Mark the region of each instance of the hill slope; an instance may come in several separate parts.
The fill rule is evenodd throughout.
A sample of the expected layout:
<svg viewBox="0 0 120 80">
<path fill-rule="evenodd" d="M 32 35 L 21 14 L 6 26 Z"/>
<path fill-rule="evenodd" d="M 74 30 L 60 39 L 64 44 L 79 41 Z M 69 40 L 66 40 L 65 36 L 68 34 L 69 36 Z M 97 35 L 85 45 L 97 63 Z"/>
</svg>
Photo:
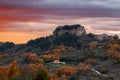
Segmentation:
<svg viewBox="0 0 120 80">
<path fill-rule="evenodd" d="M 87 80 L 93 78 L 91 79 L 102 80 L 119 80 L 120 78 L 120 68 L 119 70 L 120 64 L 120 38 L 119 40 L 118 36 L 110 36 L 105 34 L 99 35 L 91 34 L 93 33 L 86 34 L 85 28 L 83 26 L 79 25 L 69 25 L 71 26 L 65 25 L 65 26 L 61 26 L 55 29 L 55 30 L 52 35 L 46 37 L 36 38 L 38 39 L 28 41 L 26 44 L 22 44 L 16 45 L 14 43 L 10 42 L 2 43 L 0 46 L 0 65 L 7 65 L 13 61 L 14 60 L 18 61 L 18 65 L 21 72 L 22 65 L 23 66 L 27 68 L 25 69 L 29 69 L 29 65 L 33 70 L 33 67 L 37 70 L 39 66 L 39 68 L 44 66 L 49 72 L 51 74 L 57 74 L 59 79 L 62 76 L 58 76 L 64 74 L 67 78 L 67 76 L 71 78 L 71 80 L 78 80 L 82 79 Z M 72 74 L 74 73 L 76 75 L 70 75 L 70 77 L 67 73 Z M 26 76 L 26 78 L 29 76 L 24 74 L 23 76 Z M 30 71 L 26 71 L 27 74 Z M 0 69 L 7 67 L 5 66 Z"/>
</svg>

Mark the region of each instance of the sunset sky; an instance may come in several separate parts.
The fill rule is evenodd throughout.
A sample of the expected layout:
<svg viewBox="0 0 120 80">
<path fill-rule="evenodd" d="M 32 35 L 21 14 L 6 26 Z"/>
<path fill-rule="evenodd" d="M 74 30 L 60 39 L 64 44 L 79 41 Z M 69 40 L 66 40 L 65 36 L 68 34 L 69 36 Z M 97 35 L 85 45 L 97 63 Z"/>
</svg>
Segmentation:
<svg viewBox="0 0 120 80">
<path fill-rule="evenodd" d="M 54 29 L 58 26 L 74 24 L 80 24 L 84 26 L 89 34 L 89 32 L 99 34 L 105 33 L 111 35 L 116 34 L 120 36 L 120 0 L 0 0 L 0 42 L 11 41 L 17 43 L 24 43 L 31 39 L 35 39 L 35 38 L 43 36 L 51 35 Z"/>
</svg>

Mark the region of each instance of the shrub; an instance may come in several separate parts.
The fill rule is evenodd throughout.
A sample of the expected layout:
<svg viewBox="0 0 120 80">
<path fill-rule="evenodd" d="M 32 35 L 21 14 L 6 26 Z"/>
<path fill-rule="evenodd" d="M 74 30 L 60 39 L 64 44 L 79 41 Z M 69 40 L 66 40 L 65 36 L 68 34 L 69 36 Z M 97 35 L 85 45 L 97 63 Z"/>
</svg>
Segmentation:
<svg viewBox="0 0 120 80">
<path fill-rule="evenodd" d="M 96 63 L 96 59 L 89 59 L 84 62 L 91 65 L 95 65 Z"/>
<path fill-rule="evenodd" d="M 66 76 L 70 76 L 71 77 L 75 75 L 77 71 L 77 68 L 68 66 L 65 66 L 61 67 L 56 70 L 56 74 L 61 77 L 61 76 L 65 74 Z"/>
<path fill-rule="evenodd" d="M 19 73 L 17 65 L 17 61 L 16 60 L 14 61 L 10 64 L 9 65 L 7 71 L 7 75 L 8 79 L 12 79 L 16 77 Z"/>
<path fill-rule="evenodd" d="M 58 80 L 57 75 L 50 75 L 51 79 L 52 80 Z"/>
<path fill-rule="evenodd" d="M 102 73 L 107 73 L 108 71 L 106 67 L 106 66 L 103 65 L 99 67 L 98 71 L 100 71 Z"/>
<path fill-rule="evenodd" d="M 36 75 L 36 76 L 35 80 L 50 80 L 50 77 L 47 70 L 44 68 L 37 70 Z"/>
<path fill-rule="evenodd" d="M 114 64 L 119 64 L 120 62 L 120 58 L 115 58 L 113 61 Z"/>
<path fill-rule="evenodd" d="M 7 78 L 7 67 L 5 66 L 0 66 L 0 80 L 6 80 Z"/>
<path fill-rule="evenodd" d="M 90 70 L 90 67 L 86 64 L 82 64 L 81 62 L 78 66 L 78 72 L 86 72 Z"/>
<path fill-rule="evenodd" d="M 19 68 L 19 75 L 14 78 L 13 80 L 34 80 L 35 76 L 35 73 L 29 65 L 24 65 L 26 64 L 22 65 L 19 65 L 18 70 Z"/>
</svg>

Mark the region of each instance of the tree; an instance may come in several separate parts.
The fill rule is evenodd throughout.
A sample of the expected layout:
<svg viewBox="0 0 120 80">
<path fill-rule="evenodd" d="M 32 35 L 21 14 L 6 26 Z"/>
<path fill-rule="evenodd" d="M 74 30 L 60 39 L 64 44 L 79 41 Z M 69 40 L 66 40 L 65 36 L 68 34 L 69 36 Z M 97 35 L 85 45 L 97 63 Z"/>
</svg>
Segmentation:
<svg viewBox="0 0 120 80">
<path fill-rule="evenodd" d="M 61 67 L 56 70 L 56 74 L 60 77 L 62 78 L 65 77 L 66 79 L 66 77 L 70 79 L 72 77 L 77 73 L 77 68 L 76 67 L 64 66 L 62 67 Z M 63 80 L 65 80 L 64 78 Z"/>
<path fill-rule="evenodd" d="M 45 54 L 47 55 L 42 55 L 41 58 L 46 62 L 50 62 L 54 61 L 54 59 L 55 55 L 53 54 Z"/>
<path fill-rule="evenodd" d="M 16 63 L 17 65 L 17 61 L 16 60 L 12 62 L 8 67 L 7 73 L 8 79 L 12 79 L 16 77 L 19 73 L 18 69 Z"/>
<path fill-rule="evenodd" d="M 52 80 L 58 80 L 57 75 L 53 74 L 50 75 L 51 79 Z"/>
<path fill-rule="evenodd" d="M 28 63 L 44 63 L 44 60 L 43 59 L 39 59 L 39 56 L 36 54 L 31 53 L 29 54 L 24 54 L 23 56 L 23 60 Z"/>
<path fill-rule="evenodd" d="M 81 72 L 86 72 L 90 70 L 90 67 L 86 64 L 79 64 L 78 67 L 78 71 Z"/>
<path fill-rule="evenodd" d="M 34 80 L 35 76 L 35 71 L 32 70 L 32 69 L 29 65 L 25 64 L 19 64 L 18 69 L 19 67 L 19 75 L 18 75 L 12 80 Z"/>
<path fill-rule="evenodd" d="M 7 80 L 7 75 L 6 70 L 7 72 L 7 67 L 5 66 L 0 66 L 0 80 Z"/>
<path fill-rule="evenodd" d="M 54 60 L 60 60 L 60 55 L 61 54 L 58 53 L 54 54 Z"/>
<path fill-rule="evenodd" d="M 87 59 L 85 62 L 89 65 L 95 65 L 97 61 L 95 60 L 97 59 Z"/>
<path fill-rule="evenodd" d="M 44 68 L 42 68 L 38 70 L 37 69 L 36 76 L 35 80 L 50 80 L 50 77 L 48 71 Z"/>
<path fill-rule="evenodd" d="M 0 46 L 0 51 L 4 51 L 6 49 L 11 48 L 15 46 L 15 44 L 11 42 L 6 42 L 1 45 Z"/>
</svg>

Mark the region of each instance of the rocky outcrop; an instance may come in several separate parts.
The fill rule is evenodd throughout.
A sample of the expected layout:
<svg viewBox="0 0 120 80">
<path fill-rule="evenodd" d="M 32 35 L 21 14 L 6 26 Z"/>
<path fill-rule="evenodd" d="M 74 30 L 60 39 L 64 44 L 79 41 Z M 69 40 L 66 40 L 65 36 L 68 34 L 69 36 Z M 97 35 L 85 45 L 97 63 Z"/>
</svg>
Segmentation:
<svg viewBox="0 0 120 80">
<path fill-rule="evenodd" d="M 61 36 L 68 33 L 69 34 L 75 35 L 79 37 L 79 36 L 86 35 L 86 31 L 84 27 L 85 26 L 77 25 L 79 24 L 75 25 L 69 25 L 61 26 L 57 27 L 53 33 L 54 36 Z"/>
<path fill-rule="evenodd" d="M 99 40 L 108 40 L 112 38 L 114 36 L 112 36 L 105 34 L 101 34 L 99 35 L 95 35 L 95 38 Z"/>
</svg>

